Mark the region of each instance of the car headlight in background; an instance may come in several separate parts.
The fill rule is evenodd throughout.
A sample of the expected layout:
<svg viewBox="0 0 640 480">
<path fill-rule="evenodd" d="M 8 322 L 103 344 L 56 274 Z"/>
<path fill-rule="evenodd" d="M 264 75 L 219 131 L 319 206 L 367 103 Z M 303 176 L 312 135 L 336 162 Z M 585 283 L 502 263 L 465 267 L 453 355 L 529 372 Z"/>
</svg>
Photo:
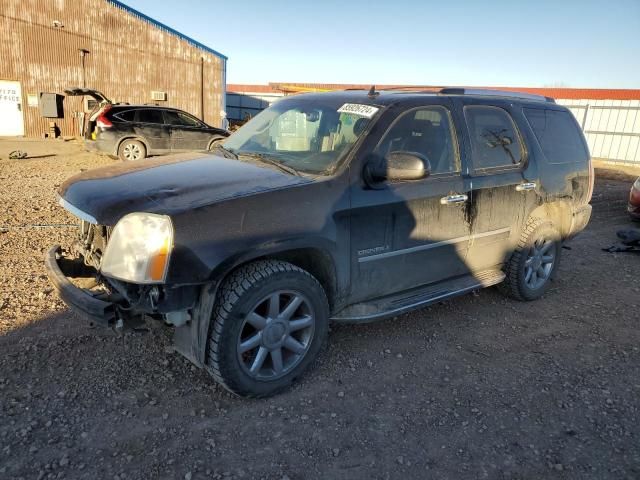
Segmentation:
<svg viewBox="0 0 640 480">
<path fill-rule="evenodd" d="M 173 228 L 171 220 L 168 216 L 147 213 L 133 213 L 125 216 L 117 223 L 109 239 L 101 264 L 100 270 L 104 275 L 129 282 L 144 284 L 163 283 L 166 276 L 171 251 L 173 247 Z"/>
</svg>

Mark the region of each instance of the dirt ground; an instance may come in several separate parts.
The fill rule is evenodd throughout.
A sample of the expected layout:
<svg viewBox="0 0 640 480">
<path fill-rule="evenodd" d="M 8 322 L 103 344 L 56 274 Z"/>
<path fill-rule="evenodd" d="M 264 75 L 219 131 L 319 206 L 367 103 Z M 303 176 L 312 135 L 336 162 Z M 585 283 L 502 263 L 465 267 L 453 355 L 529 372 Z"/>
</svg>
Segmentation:
<svg viewBox="0 0 640 480">
<path fill-rule="evenodd" d="M 506 299 L 492 288 L 377 324 L 332 327 L 329 344 L 314 369 L 291 390 L 272 399 L 247 401 L 230 396 L 207 376 L 171 350 L 168 332 L 161 330 L 119 338 L 104 329 L 93 329 L 70 313 L 51 290 L 43 268 L 43 254 L 49 245 L 69 242 L 75 233 L 71 218 L 56 204 L 55 189 L 66 177 L 115 160 L 84 153 L 76 142 L 0 140 L 0 451 L 0 478 L 69 478 L 148 479 L 152 478 L 377 479 L 395 478 L 506 479 L 639 479 L 640 471 L 640 255 L 604 252 L 600 249 L 614 243 L 617 228 L 636 228 L 624 213 L 631 175 L 599 176 L 593 201 L 594 216 L 586 231 L 567 245 L 557 279 L 544 299 L 526 304 Z M 7 160 L 8 152 L 17 147 L 38 158 Z"/>
</svg>

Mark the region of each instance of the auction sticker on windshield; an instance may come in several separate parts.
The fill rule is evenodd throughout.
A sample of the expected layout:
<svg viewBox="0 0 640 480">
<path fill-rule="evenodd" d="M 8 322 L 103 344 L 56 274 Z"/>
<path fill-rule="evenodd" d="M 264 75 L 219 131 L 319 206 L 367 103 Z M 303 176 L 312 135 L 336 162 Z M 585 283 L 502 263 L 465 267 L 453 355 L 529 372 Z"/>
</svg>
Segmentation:
<svg viewBox="0 0 640 480">
<path fill-rule="evenodd" d="M 343 113 L 347 113 L 356 115 L 368 118 L 372 118 L 379 109 L 380 108 L 369 105 L 357 104 L 346 103 L 336 111 Z"/>
</svg>

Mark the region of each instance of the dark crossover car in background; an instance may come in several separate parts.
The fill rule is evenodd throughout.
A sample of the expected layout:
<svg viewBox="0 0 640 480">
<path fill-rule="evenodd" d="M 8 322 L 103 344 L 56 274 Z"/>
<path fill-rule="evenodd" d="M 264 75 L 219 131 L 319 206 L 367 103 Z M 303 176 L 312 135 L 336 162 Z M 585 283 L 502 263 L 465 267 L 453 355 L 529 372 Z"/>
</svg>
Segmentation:
<svg viewBox="0 0 640 480">
<path fill-rule="evenodd" d="M 634 183 L 631 188 L 630 193 L 628 205 L 628 212 L 631 217 L 635 220 L 640 220 L 640 176 Z"/>
<path fill-rule="evenodd" d="M 327 337 L 329 322 L 367 322 L 388 317 L 497 283 L 505 293 L 519 300 L 536 300 L 546 292 L 559 264 L 562 242 L 581 231 L 590 219 L 593 176 L 588 148 L 577 122 L 567 109 L 546 98 L 524 94 L 464 89 L 444 89 L 437 92 L 382 91 L 370 90 L 288 96 L 257 115 L 210 154 L 191 154 L 93 170 L 67 180 L 59 189 L 60 204 L 79 219 L 79 240 L 71 247 L 52 246 L 45 259 L 49 277 L 66 303 L 96 322 L 118 329 L 160 320 L 174 329 L 175 348 L 232 392 L 251 397 L 268 396 L 286 387 L 314 361 Z M 92 277 L 97 285 L 89 290 L 73 283 L 77 277 Z"/>
<path fill-rule="evenodd" d="M 91 149 L 116 156 L 125 161 L 140 160 L 148 156 L 176 152 L 209 150 L 217 143 L 230 135 L 228 131 L 210 126 L 190 114 L 179 109 L 149 105 L 114 104 L 101 93 L 95 90 L 75 88 L 64 91 L 69 96 L 88 95 L 97 101 L 97 107 L 90 113 L 85 126 L 85 145 Z"/>
</svg>

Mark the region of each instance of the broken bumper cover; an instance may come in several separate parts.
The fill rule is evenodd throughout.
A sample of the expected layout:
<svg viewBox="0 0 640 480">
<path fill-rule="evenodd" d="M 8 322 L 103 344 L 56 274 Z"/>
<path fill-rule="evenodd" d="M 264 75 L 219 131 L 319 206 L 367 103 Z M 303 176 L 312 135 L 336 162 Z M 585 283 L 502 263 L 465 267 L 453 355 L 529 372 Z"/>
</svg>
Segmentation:
<svg viewBox="0 0 640 480">
<path fill-rule="evenodd" d="M 86 290 L 76 286 L 69 279 L 64 271 L 66 266 L 70 261 L 61 258 L 61 246 L 54 246 L 47 253 L 45 257 L 45 265 L 48 277 L 56 289 L 60 298 L 70 307 L 75 311 L 83 315 L 93 322 L 106 326 L 112 326 L 116 320 L 116 309 L 113 303 L 96 298 Z"/>
</svg>

